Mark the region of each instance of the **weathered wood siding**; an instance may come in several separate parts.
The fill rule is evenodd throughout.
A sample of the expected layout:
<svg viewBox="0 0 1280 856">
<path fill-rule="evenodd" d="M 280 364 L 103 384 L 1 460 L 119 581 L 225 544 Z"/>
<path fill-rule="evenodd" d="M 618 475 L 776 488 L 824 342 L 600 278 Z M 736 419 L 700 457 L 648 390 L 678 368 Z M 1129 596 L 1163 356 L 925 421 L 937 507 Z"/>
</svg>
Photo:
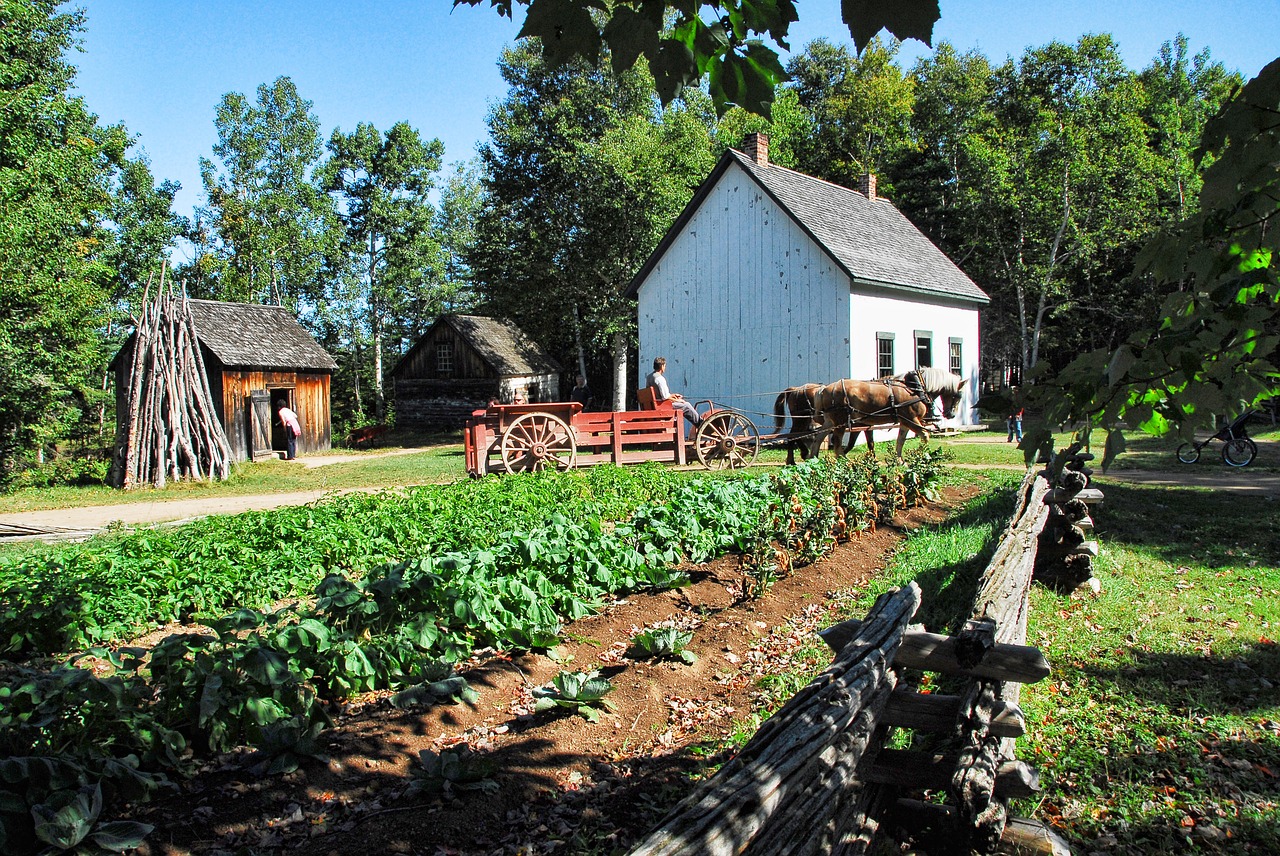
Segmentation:
<svg viewBox="0 0 1280 856">
<path fill-rule="evenodd" d="M 497 375 L 468 342 L 457 334 L 455 330 L 446 324 L 441 324 L 434 327 L 422 341 L 416 345 L 404 364 L 399 367 L 399 375 L 407 379 L 420 380 L 460 380 L 497 379 Z M 452 345 L 453 368 L 449 371 L 441 371 L 437 365 L 437 345 L 445 341 Z"/>
<path fill-rule="evenodd" d="M 209 373 L 216 400 L 221 402 L 221 415 L 235 459 L 241 461 L 249 460 L 252 453 L 248 419 L 249 395 L 254 390 L 289 390 L 290 407 L 298 413 L 302 431 L 297 443 L 298 454 L 331 449 L 330 377 L 328 373 L 226 369 L 219 366 L 218 383 L 214 384 L 214 371 Z M 273 424 L 273 447 L 283 448 L 275 415 L 275 395 L 271 404 Z M 212 367 L 211 357 L 206 354 L 206 367 Z"/>
<path fill-rule="evenodd" d="M 639 357 L 638 373 L 641 384 L 655 357 L 666 356 L 670 388 L 693 400 L 712 397 L 749 411 L 770 411 L 776 394 L 785 387 L 813 381 L 825 382 L 845 376 L 850 366 L 849 312 L 850 290 L 847 276 L 741 168 L 733 165 L 723 175 L 638 289 Z"/>
<path fill-rule="evenodd" d="M 901 374 L 916 368 L 916 332 L 928 333 L 931 340 L 932 365 L 949 369 L 950 346 L 953 339 L 959 345 L 962 365 L 961 375 L 969 379 L 954 420 L 941 420 L 944 426 L 970 425 L 978 421 L 974 406 L 979 395 L 979 314 L 972 304 L 938 295 L 910 296 L 869 284 L 854 282 L 850 308 L 849 325 L 852 348 L 848 377 L 868 379 L 877 377 L 878 339 L 883 332 L 893 335 L 893 374 Z M 883 436 L 897 436 L 895 432 Z"/>
<path fill-rule="evenodd" d="M 397 425 L 425 427 L 459 427 L 465 424 L 475 410 L 485 408 L 493 398 L 503 403 L 511 403 L 516 388 L 525 390 L 529 402 L 559 401 L 559 377 L 554 374 L 506 377 L 437 379 L 397 378 L 394 382 L 396 417 Z"/>
</svg>

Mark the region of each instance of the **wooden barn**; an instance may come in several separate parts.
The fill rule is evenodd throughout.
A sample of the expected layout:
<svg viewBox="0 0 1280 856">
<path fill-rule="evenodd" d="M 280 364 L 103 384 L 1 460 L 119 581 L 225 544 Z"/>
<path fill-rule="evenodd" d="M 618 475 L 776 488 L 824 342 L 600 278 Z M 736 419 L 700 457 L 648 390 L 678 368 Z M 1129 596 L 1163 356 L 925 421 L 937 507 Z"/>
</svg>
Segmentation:
<svg viewBox="0 0 1280 856">
<path fill-rule="evenodd" d="M 979 309 L 990 301 L 985 293 L 885 198 L 877 196 L 874 175 L 864 176 L 860 190 L 848 189 L 768 162 L 767 136 L 751 134 L 742 151 L 728 150 L 625 291 L 638 302 L 639 371 L 642 378 L 657 355 L 666 357 L 670 388 L 692 400 L 718 397 L 746 410 L 770 411 L 775 394 L 789 385 L 901 374 L 920 366 L 945 367 L 969 380 L 954 424 L 976 423 L 973 405 L 979 392 Z"/>
<path fill-rule="evenodd" d="M 277 400 L 283 400 L 299 415 L 302 431 L 296 447 L 299 454 L 331 449 L 330 383 L 336 364 L 285 307 L 196 300 L 190 302 L 202 359 L 214 400 L 220 403 L 219 415 L 236 461 L 266 458 L 286 448 L 283 430 L 275 414 Z M 118 408 L 122 408 L 133 341 L 131 336 L 110 364 L 115 376 Z"/>
<path fill-rule="evenodd" d="M 489 317 L 456 314 L 441 316 L 393 368 L 397 426 L 454 426 L 463 424 L 474 410 L 485 407 L 492 399 L 511 404 L 518 395 L 528 402 L 557 401 L 560 395 L 560 366 L 513 323 Z"/>
</svg>

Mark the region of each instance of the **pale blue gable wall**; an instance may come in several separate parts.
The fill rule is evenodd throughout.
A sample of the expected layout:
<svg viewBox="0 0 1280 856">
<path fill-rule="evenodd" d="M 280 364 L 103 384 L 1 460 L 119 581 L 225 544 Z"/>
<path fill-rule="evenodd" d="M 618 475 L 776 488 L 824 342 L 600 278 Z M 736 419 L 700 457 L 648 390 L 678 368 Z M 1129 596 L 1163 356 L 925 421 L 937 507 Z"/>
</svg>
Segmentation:
<svg viewBox="0 0 1280 856">
<path fill-rule="evenodd" d="M 638 289 L 639 376 L 642 383 L 657 355 L 668 359 L 667 377 L 673 390 L 693 399 L 717 398 L 746 411 L 769 412 L 779 390 L 810 381 L 828 382 L 848 375 L 850 364 L 849 319 L 850 286 L 847 276 L 738 166 L 729 167 Z M 763 431 L 771 430 L 767 418 L 752 416 Z"/>
</svg>

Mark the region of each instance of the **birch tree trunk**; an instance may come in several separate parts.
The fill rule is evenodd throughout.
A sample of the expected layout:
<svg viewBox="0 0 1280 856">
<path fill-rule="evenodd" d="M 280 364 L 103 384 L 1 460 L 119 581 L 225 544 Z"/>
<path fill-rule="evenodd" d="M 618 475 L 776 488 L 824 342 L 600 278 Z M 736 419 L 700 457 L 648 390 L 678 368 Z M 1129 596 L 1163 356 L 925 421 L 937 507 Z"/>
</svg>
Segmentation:
<svg viewBox="0 0 1280 856">
<path fill-rule="evenodd" d="M 616 331 L 611 338 L 611 348 L 613 360 L 613 411 L 619 411 L 626 410 L 628 386 L 627 357 L 627 338 L 624 331 Z"/>
</svg>

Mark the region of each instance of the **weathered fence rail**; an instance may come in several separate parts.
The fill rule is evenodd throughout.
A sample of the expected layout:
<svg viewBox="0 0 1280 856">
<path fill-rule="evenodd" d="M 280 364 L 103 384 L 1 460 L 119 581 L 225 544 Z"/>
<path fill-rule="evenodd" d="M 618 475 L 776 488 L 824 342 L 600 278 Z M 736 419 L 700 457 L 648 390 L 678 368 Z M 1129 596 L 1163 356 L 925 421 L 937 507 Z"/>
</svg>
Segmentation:
<svg viewBox="0 0 1280 856">
<path fill-rule="evenodd" d="M 864 854 L 878 836 L 910 840 L 936 853 L 1070 853 L 1065 843 L 1043 823 L 1008 816 L 1008 800 L 1038 792 L 1038 772 L 1014 756 L 1015 739 L 1026 732 L 1026 721 L 1018 705 L 1020 686 L 1048 678 L 1051 668 L 1040 650 L 1025 645 L 1032 577 L 1058 589 L 1093 584 L 1090 505 L 1102 501 L 1101 491 L 1088 489 L 1088 457 L 1070 449 L 1050 468 L 1027 476 L 1019 492 L 1015 510 L 978 585 L 969 621 L 952 637 L 928 632 L 910 623 L 921 603 L 921 590 L 914 582 L 881 595 L 864 619 L 841 622 L 819 634 L 835 652 L 833 663 L 770 718 L 734 759 L 688 796 L 631 852 L 632 856 L 690 856 L 708 854 Z M 919 693 L 910 688 L 916 671 L 961 676 L 961 691 L 954 694 Z M 896 728 L 934 737 L 910 743 L 932 749 L 891 749 L 884 745 Z M 914 798 L 922 789 L 947 794 L 946 804 Z"/>
</svg>

